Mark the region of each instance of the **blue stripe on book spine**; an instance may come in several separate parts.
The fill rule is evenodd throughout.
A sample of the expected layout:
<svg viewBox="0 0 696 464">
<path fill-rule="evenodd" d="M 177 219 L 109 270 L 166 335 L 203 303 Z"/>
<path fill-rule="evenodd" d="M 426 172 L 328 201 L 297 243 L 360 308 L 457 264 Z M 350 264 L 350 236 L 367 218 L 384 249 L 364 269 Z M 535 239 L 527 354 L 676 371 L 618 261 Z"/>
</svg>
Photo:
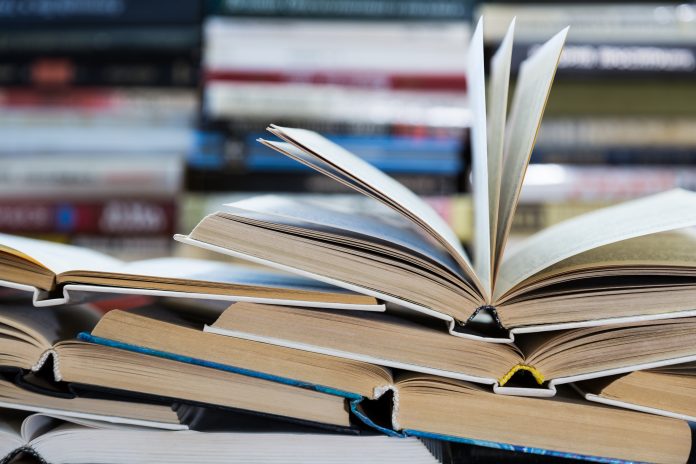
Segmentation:
<svg viewBox="0 0 696 464">
<path fill-rule="evenodd" d="M 362 395 L 341 390 L 330 387 L 319 385 L 288 378 L 214 362 L 167 352 L 129 344 L 94 336 L 86 332 L 82 332 L 78 334 L 77 338 L 82 341 L 148 355 L 155 356 L 176 361 L 220 370 L 257 378 L 281 383 L 292 386 L 309 389 L 328 394 L 338 396 L 359 402 L 363 399 Z"/>
</svg>

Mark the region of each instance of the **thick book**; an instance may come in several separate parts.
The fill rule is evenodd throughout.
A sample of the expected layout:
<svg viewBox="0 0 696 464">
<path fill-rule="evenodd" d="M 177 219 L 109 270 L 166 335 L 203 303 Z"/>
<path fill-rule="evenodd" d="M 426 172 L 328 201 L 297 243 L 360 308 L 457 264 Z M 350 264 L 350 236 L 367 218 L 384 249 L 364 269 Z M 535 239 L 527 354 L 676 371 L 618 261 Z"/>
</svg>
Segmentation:
<svg viewBox="0 0 696 464">
<path fill-rule="evenodd" d="M 21 387 L 5 379 L 0 379 L 0 408 L 38 413 L 52 416 L 67 417 L 75 419 L 169 430 L 185 430 L 189 427 L 180 421 L 176 412 L 168 405 L 153 404 L 142 402 L 132 402 L 114 399 L 98 398 L 68 397 L 44 394 Z"/>
<path fill-rule="evenodd" d="M 495 344 L 449 336 L 442 324 L 433 326 L 388 314 L 379 313 L 358 315 L 317 309 L 238 303 L 223 312 L 214 323 L 205 326 L 206 332 L 254 341 L 417 372 L 491 385 L 496 393 L 530 396 L 554 396 L 559 385 L 649 368 L 680 364 L 696 359 L 696 317 L 585 328 L 519 336 L 514 344 Z M 519 384 L 525 373 L 529 382 Z"/>
<path fill-rule="evenodd" d="M 81 334 L 80 339 L 93 343 L 95 347 L 113 350 L 115 358 L 121 351 L 123 358 L 145 353 L 164 361 L 177 360 L 183 372 L 188 365 L 207 366 L 210 371 L 238 372 L 250 378 L 278 384 L 292 389 L 331 395 L 346 401 L 346 406 L 355 417 L 389 435 L 424 437 L 495 448 L 606 462 L 628 460 L 678 462 L 686 460 L 691 446 L 690 431 L 685 421 L 583 402 L 573 391 L 563 390 L 554 399 L 530 398 L 493 394 L 489 387 L 457 379 L 449 379 L 426 374 L 395 371 L 369 363 L 205 333 L 198 327 L 191 327 L 171 316 L 151 309 L 147 312 L 114 310 L 106 314 L 90 334 Z M 296 398 L 293 406 L 303 408 L 306 416 L 318 405 Z M 380 404 L 389 410 L 386 420 L 375 417 L 374 410 Z M 479 344 L 482 348 L 507 346 L 467 340 L 459 340 Z M 258 401 L 263 392 L 258 390 L 248 395 Z M 625 430 L 622 434 L 614 433 L 616 429 Z"/>
<path fill-rule="evenodd" d="M 23 453 L 33 456 L 41 462 L 64 463 L 110 462 L 115 463 L 145 462 L 150 463 L 186 463 L 195 462 L 218 463 L 243 462 L 322 463 L 328 462 L 343 463 L 366 462 L 433 464 L 440 462 L 422 441 L 416 438 L 400 439 L 377 435 L 367 436 L 333 435 L 310 433 L 301 433 L 280 429 L 263 433 L 235 432 L 215 432 L 201 433 L 193 431 L 168 432 L 132 427 L 117 427 L 69 418 L 55 418 L 37 414 L 24 415 L 2 410 L 0 422 L 0 462 L 6 463 Z"/>
<path fill-rule="evenodd" d="M 204 362 L 191 362 L 189 358 L 172 356 L 168 360 L 149 351 L 134 352 L 73 339 L 79 332 L 91 330 L 99 318 L 89 306 L 71 305 L 43 311 L 25 307 L 0 306 L 0 317 L 7 336 L 0 339 L 0 367 L 31 373 L 22 377 L 23 384 L 35 390 L 60 397 L 60 389 L 49 387 L 67 386 L 67 393 L 61 397 L 70 402 L 76 394 L 82 403 L 86 396 L 104 399 L 139 397 L 145 402 L 167 404 L 181 402 L 254 412 L 258 414 L 291 419 L 341 431 L 352 429 L 355 425 L 346 403 L 346 397 L 358 398 L 356 394 L 317 389 L 298 389 L 291 385 L 275 382 L 268 378 L 246 376 L 234 369 L 213 369 Z M 191 342 L 181 337 L 174 339 L 163 333 L 150 333 L 156 338 L 187 347 Z M 338 360 L 333 365 L 334 369 L 347 372 L 342 378 L 350 378 L 350 367 L 360 363 Z M 275 352 L 280 364 L 301 364 L 296 358 L 286 359 L 293 350 Z M 244 341 L 237 351 L 241 357 L 245 350 L 253 356 L 258 344 Z M 227 338 L 203 333 L 200 326 L 197 331 L 207 339 L 203 350 L 210 350 L 217 338 Z M 147 410 L 127 409 L 121 416 L 135 415 L 134 419 L 146 420 Z M 190 316 L 178 316 L 174 313 L 167 316 L 191 325 Z M 93 410 L 94 415 L 115 410 L 101 406 L 101 410 Z M 84 395 L 89 392 L 101 390 L 104 395 Z M 382 368 L 369 367 L 378 374 Z M 260 355 L 261 360 L 275 362 Z M 56 403 L 50 409 L 60 409 Z M 305 356 L 302 361 L 313 360 Z M 156 416 L 149 420 L 155 422 Z"/>
<path fill-rule="evenodd" d="M 4 234 L 0 234 L 0 286 L 32 292 L 34 306 L 51 306 L 89 299 L 102 294 L 134 294 L 236 301 L 275 302 L 281 304 L 303 304 L 312 306 L 379 311 L 385 309 L 374 298 L 319 284 L 309 279 L 220 262 L 183 258 L 157 258 L 126 263 L 110 256 L 89 249 Z"/>
<path fill-rule="evenodd" d="M 347 215 L 333 209 L 273 198 L 252 199 L 226 206 L 222 211 L 205 217 L 188 236 L 175 236 L 178 241 L 296 273 L 395 303 L 402 307 L 448 321 L 452 334 L 468 337 L 477 336 L 491 341 L 511 342 L 516 334 L 694 315 L 694 236 L 683 230 L 696 225 L 696 193 L 675 190 L 593 212 L 559 224 L 535 234 L 511 250 L 505 249 L 522 184 L 567 31 L 563 30 L 536 51 L 521 67 L 511 108 L 507 111 L 509 73 L 514 22 L 492 62 L 489 88 L 484 85 L 482 20 L 473 36 L 469 59 L 469 91 L 473 116 L 472 154 L 474 229 L 473 260 L 469 258 L 455 234 L 440 216 L 417 196 L 385 174 L 320 135 L 307 130 L 272 126 L 268 130 L 282 141 L 261 141 L 266 145 L 386 205 L 400 216 L 395 220 L 359 215 Z M 496 325 L 506 333 L 501 335 L 474 334 L 462 330 L 482 312 L 490 312 Z"/>
</svg>

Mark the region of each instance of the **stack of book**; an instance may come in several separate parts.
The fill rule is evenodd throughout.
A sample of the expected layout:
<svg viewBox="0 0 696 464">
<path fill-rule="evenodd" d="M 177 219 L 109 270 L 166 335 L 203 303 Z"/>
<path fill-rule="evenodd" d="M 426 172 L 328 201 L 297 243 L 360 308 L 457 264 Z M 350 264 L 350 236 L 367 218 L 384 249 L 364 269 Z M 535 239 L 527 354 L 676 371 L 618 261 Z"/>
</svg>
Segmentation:
<svg viewBox="0 0 696 464">
<path fill-rule="evenodd" d="M 123 256 L 164 255 L 171 253 L 171 234 L 175 232 L 178 206 L 176 199 L 183 182 L 183 161 L 192 139 L 190 127 L 195 108 L 194 94 L 186 90 L 142 89 L 91 89 L 75 87 L 56 91 L 37 89 L 3 89 L 0 93 L 0 135 L 5 141 L 0 149 L 0 161 L 4 169 L 0 175 L 0 231 L 86 246 Z"/>
<path fill-rule="evenodd" d="M 472 115 L 473 207 L 474 239 L 472 260 L 444 220 L 414 193 L 356 155 L 312 131 L 273 125 L 268 129 L 277 139 L 259 142 L 374 200 L 379 214 L 277 196 L 262 196 L 230 204 L 203 218 L 189 234 L 174 236 L 179 242 L 240 259 L 264 269 L 178 258 L 123 262 L 89 250 L 0 234 L 0 280 L 8 291 L 0 310 L 0 361 L 5 373 L 3 407 L 26 412 L 3 414 L 2 442 L 7 460 L 25 452 L 53 462 L 212 461 L 239 459 L 290 462 L 434 462 L 451 457 L 446 442 L 499 450 L 492 460 L 504 460 L 506 450 L 594 461 L 687 462 L 693 445 L 688 421 L 696 419 L 696 279 L 696 193 L 673 190 L 583 215 L 542 231 L 510 250 L 507 243 L 523 180 L 567 32 L 557 33 L 522 64 L 511 103 L 507 109 L 514 28 L 512 23 L 492 61 L 489 84 L 484 81 L 482 20 L 474 31 L 468 65 Z M 28 291 L 32 296 L 36 310 L 20 303 Z"/>
<path fill-rule="evenodd" d="M 0 136 L 4 141 L 0 150 L 0 230 L 86 246 L 126 256 L 171 254 L 171 235 L 176 229 L 176 196 L 182 188 L 184 159 L 192 143 L 192 122 L 197 109 L 196 94 L 200 45 L 200 2 L 192 1 L 173 9 L 164 1 L 103 0 L 68 2 L 27 2 L 10 0 L 2 5 L 0 52 Z"/>
<path fill-rule="evenodd" d="M 21 0 L 9 0 L 3 4 L 0 22 L 2 33 L 0 43 L 0 86 L 88 86 L 93 87 L 136 86 L 196 87 L 199 61 L 201 0 L 193 0 L 172 8 L 163 0 L 140 2 L 136 0 L 106 0 L 63 2 L 25 2 Z"/>
</svg>

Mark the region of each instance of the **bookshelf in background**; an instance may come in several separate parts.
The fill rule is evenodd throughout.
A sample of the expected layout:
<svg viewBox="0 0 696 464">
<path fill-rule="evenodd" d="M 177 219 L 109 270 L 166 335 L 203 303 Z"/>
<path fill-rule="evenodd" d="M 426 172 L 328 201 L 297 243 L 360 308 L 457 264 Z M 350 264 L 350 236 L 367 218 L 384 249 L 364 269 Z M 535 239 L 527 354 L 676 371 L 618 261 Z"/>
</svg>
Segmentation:
<svg viewBox="0 0 696 464">
<path fill-rule="evenodd" d="M 169 2 L 122 0 L 117 2 L 107 0 L 87 2 L 4 2 L 0 18 L 0 134 L 3 140 L 0 152 L 3 168 L 0 174 L 0 227 L 3 232 L 36 236 L 93 247 L 128 258 L 170 254 L 183 176 L 183 160 L 191 144 L 200 59 L 200 1 L 188 1 L 172 6 Z"/>
<path fill-rule="evenodd" d="M 465 58 L 470 31 L 471 2 L 457 1 L 319 1 L 294 2 L 208 1 L 203 22 L 202 103 L 195 148 L 188 157 L 187 188 L 194 197 L 229 193 L 233 199 L 265 192 L 324 194 L 349 192 L 344 187 L 276 153 L 255 141 L 270 123 L 317 130 L 394 177 L 421 195 L 437 198 L 438 205 L 455 198 L 465 189 L 464 155 L 468 144 L 469 113 L 466 98 Z M 453 204 L 442 207 L 449 211 L 458 207 Z"/>
</svg>

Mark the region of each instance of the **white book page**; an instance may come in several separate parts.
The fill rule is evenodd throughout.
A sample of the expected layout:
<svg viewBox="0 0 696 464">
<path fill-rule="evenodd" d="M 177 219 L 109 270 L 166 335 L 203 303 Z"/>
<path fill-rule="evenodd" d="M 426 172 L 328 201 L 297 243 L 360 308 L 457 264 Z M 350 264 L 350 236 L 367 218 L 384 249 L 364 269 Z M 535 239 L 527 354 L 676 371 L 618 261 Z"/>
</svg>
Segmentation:
<svg viewBox="0 0 696 464">
<path fill-rule="evenodd" d="M 491 249 L 489 188 L 488 157 L 486 126 L 486 93 L 484 69 L 483 42 L 483 17 L 478 23 L 471 41 L 467 65 L 468 69 L 467 75 L 468 93 L 470 97 L 470 105 L 472 113 L 471 143 L 472 151 L 472 178 L 474 214 L 474 261 L 475 271 L 485 290 L 484 299 L 489 302 L 491 291 Z"/>
<path fill-rule="evenodd" d="M 34 262 L 57 274 L 72 270 L 84 270 L 107 271 L 117 268 L 122 265 L 121 261 L 105 254 L 84 248 L 63 244 L 4 234 L 0 234 L 0 250 L 28 258 Z"/>
<path fill-rule="evenodd" d="M 271 132 L 281 138 L 294 144 L 308 153 L 315 156 L 374 192 L 374 197 L 381 201 L 421 227 L 435 239 L 444 245 L 466 274 L 481 291 L 482 288 L 469 259 L 455 233 L 439 215 L 427 204 L 412 192 L 396 181 L 360 158 L 316 133 L 309 130 L 272 126 Z"/>
<path fill-rule="evenodd" d="M 512 51 L 515 22 L 514 17 L 503 40 L 503 41 L 491 60 L 491 64 L 488 94 L 487 134 L 488 138 L 488 175 L 489 201 L 490 240 L 493 281 L 495 278 L 500 260 L 500 250 L 497 243 L 497 235 L 503 164 L 504 142 Z"/>
<path fill-rule="evenodd" d="M 21 428 L 23 419 L 26 417 L 26 413 L 7 409 L 0 409 L 0 458 L 4 457 L 15 449 L 25 445 L 26 441 L 21 437 Z"/>
<path fill-rule="evenodd" d="M 646 235 L 696 226 L 696 193 L 678 189 L 592 212 L 563 222 L 538 233 L 521 243 L 509 257 L 502 263 L 496 289 L 496 298 L 501 297 L 506 292 L 526 279 L 562 260 L 601 246 Z"/>
<path fill-rule="evenodd" d="M 370 196 L 368 192 L 350 178 L 346 176 L 332 166 L 316 157 L 310 155 L 301 149 L 290 143 L 277 141 L 269 141 L 262 139 L 257 139 L 257 141 L 293 159 L 346 185 L 364 194 Z"/>
<path fill-rule="evenodd" d="M 502 257 L 525 174 L 561 53 L 568 30 L 567 27 L 543 45 L 529 58 L 522 63 L 519 72 L 505 137 L 501 189 L 496 242 L 497 256 Z"/>
</svg>

